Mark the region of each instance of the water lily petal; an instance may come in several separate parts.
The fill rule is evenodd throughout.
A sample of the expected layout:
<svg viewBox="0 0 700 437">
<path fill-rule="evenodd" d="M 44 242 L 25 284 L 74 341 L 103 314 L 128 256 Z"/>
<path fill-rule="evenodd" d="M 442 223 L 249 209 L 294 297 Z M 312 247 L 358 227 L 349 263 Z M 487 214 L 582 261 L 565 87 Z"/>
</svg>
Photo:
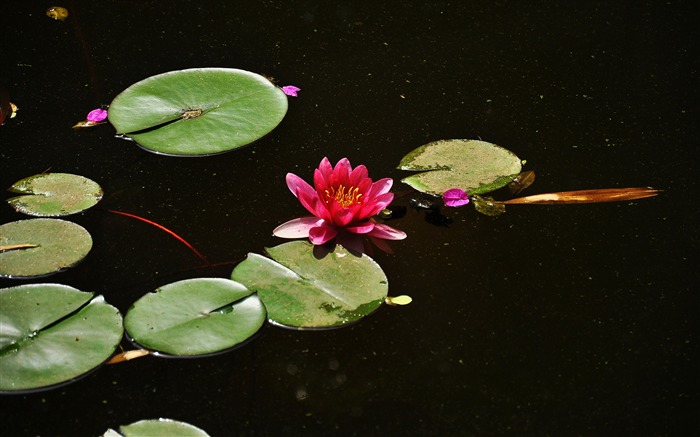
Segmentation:
<svg viewBox="0 0 700 437">
<path fill-rule="evenodd" d="M 371 232 L 375 227 L 376 223 L 372 221 L 365 221 L 367 222 L 362 222 L 345 227 L 344 229 L 351 233 L 360 234 L 366 234 Z"/>
<path fill-rule="evenodd" d="M 318 169 L 326 182 L 327 183 L 329 182 L 330 176 L 333 171 L 333 167 L 327 157 L 324 157 L 320 163 Z"/>
<path fill-rule="evenodd" d="M 375 224 L 374 229 L 368 235 L 378 238 L 392 240 L 400 240 L 406 238 L 406 233 L 383 224 Z"/>
<path fill-rule="evenodd" d="M 337 226 L 343 227 L 350 223 L 355 217 L 354 212 L 350 209 L 343 208 L 338 205 L 337 202 L 333 201 L 330 211 L 332 218 L 332 223 Z"/>
<path fill-rule="evenodd" d="M 363 165 L 359 165 L 352 170 L 349 176 L 350 179 L 349 184 L 350 186 L 359 187 L 361 181 L 368 178 L 368 172 L 367 168 Z M 371 184 L 371 179 L 370 182 Z"/>
<path fill-rule="evenodd" d="M 371 199 L 367 203 L 363 204 L 362 210 L 358 214 L 358 219 L 371 217 L 377 214 L 384 209 L 393 201 L 394 195 L 393 193 L 385 193 Z"/>
<path fill-rule="evenodd" d="M 282 238 L 305 238 L 309 237 L 309 232 L 311 228 L 316 227 L 322 224 L 323 220 L 316 217 L 300 217 L 302 218 L 297 218 L 284 223 L 273 230 L 273 235 Z"/>
<path fill-rule="evenodd" d="M 377 196 L 388 192 L 391 188 L 393 184 L 393 180 L 390 178 L 383 178 L 373 183 L 369 195 L 373 197 L 373 196 Z"/>
<path fill-rule="evenodd" d="M 338 161 L 334 168 L 330 178 L 330 182 L 331 186 L 337 186 L 342 185 L 349 186 L 349 176 L 352 169 L 350 162 L 347 158 L 343 158 Z"/>
<path fill-rule="evenodd" d="M 330 225 L 324 222 L 317 226 L 310 229 L 309 234 L 309 238 L 312 244 L 317 245 L 323 244 L 335 238 L 337 234 L 337 230 L 335 226 Z"/>
<path fill-rule="evenodd" d="M 298 192 L 301 191 L 307 194 L 307 196 L 312 196 L 316 191 L 308 183 L 298 176 L 292 173 L 288 173 L 286 176 L 286 182 L 289 189 L 297 198 L 298 196 Z"/>
<path fill-rule="evenodd" d="M 443 194 L 443 200 L 446 206 L 453 207 L 457 207 L 465 205 L 469 203 L 469 199 L 468 194 L 464 191 L 458 188 L 451 188 L 453 189 L 446 190 Z"/>
</svg>

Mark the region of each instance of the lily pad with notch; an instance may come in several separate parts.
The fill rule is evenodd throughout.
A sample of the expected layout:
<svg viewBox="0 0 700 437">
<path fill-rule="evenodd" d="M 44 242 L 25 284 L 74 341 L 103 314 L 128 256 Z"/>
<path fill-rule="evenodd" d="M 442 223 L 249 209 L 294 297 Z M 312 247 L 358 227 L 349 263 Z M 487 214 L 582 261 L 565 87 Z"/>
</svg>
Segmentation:
<svg viewBox="0 0 700 437">
<path fill-rule="evenodd" d="M 132 85 L 117 96 L 110 105 L 108 118 L 119 134 L 135 141 L 145 149 L 158 154 L 185 156 L 211 155 L 226 152 L 250 144 L 272 131 L 285 116 L 288 105 L 287 97 L 282 90 L 263 76 L 243 70 L 222 68 L 199 68 L 168 72 L 153 76 Z"/>
<path fill-rule="evenodd" d="M 313 245 L 304 241 L 294 241 L 265 249 L 271 258 L 249 252 L 247 259 L 234 268 L 231 278 L 242 283 L 248 288 L 257 292 L 267 309 L 270 322 L 279 326 L 296 329 L 325 329 L 342 327 L 358 321 L 379 308 L 387 296 L 388 282 L 385 274 L 376 262 L 364 254 L 356 255 L 339 245 L 319 259 L 314 254 Z"/>
<path fill-rule="evenodd" d="M 28 215 L 40 217 L 50 217 L 65 216 L 78 213 L 90 208 L 99 202 L 103 195 L 103 190 L 96 182 L 82 176 L 64 173 L 43 173 L 20 180 L 11 186 L 7 191 L 23 194 L 6 200 L 17 211 Z"/>
<path fill-rule="evenodd" d="M 521 160 L 510 151 L 497 145 L 479 140 L 451 139 L 431 142 L 419 147 L 402 158 L 398 168 L 402 170 L 419 171 L 422 172 L 402 179 L 402 181 L 417 190 L 435 196 L 440 196 L 447 190 L 453 188 L 459 188 L 465 191 L 470 195 L 487 193 L 505 186 L 516 176 L 520 173 L 522 167 Z"/>
<path fill-rule="evenodd" d="M 2 331 L 0 338 L 0 367 L 2 374 L 0 381 L 0 392 L 24 392 L 49 388 L 69 382 L 93 370 L 110 357 L 120 343 L 123 335 L 122 318 L 117 309 L 106 303 L 102 297 L 61 284 L 30 284 L 0 289 L 0 324 Z"/>
<path fill-rule="evenodd" d="M 206 355 L 223 352 L 243 343 L 254 335 L 262 326 L 267 318 L 265 308 L 258 297 L 240 283 L 224 278 L 196 278 L 175 282 L 161 287 L 154 292 L 145 295 L 135 302 L 126 314 L 124 324 L 130 339 L 142 347 L 173 356 L 189 356 Z"/>
<path fill-rule="evenodd" d="M 0 225 L 0 277 L 23 278 L 39 277 L 62 271 L 75 265 L 87 256 L 92 247 L 92 239 L 89 233 L 81 226 L 71 222 L 59 219 L 39 218 L 12 222 Z"/>
</svg>

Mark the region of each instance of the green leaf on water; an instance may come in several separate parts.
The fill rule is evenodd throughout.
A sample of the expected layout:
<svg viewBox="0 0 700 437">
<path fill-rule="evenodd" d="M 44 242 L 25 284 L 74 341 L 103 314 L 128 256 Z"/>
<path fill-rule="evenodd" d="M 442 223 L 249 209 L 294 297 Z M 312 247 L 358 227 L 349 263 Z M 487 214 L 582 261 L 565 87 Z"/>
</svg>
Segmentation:
<svg viewBox="0 0 700 437">
<path fill-rule="evenodd" d="M 22 278 L 37 277 L 55 273 L 71 267 L 79 262 L 88 254 L 92 247 L 92 239 L 89 233 L 81 226 L 71 222 L 58 219 L 39 218 L 37 219 L 21 220 L 0 225 L 0 248 L 7 248 L 0 252 L 0 277 Z"/>
<path fill-rule="evenodd" d="M 419 191 L 436 196 L 441 196 L 444 191 L 453 188 L 459 188 L 465 191 L 470 195 L 487 193 L 502 187 L 509 183 L 514 177 L 520 173 L 522 167 L 521 160 L 514 154 L 508 150 L 494 144 L 477 140 L 452 139 L 431 142 L 419 147 L 408 154 L 402 159 L 398 167 L 402 170 L 419 171 L 423 172 L 402 179 L 402 181 Z"/>
<path fill-rule="evenodd" d="M 201 429 L 187 423 L 168 419 L 159 419 L 143 420 L 127 425 L 123 425 L 119 427 L 120 432 L 109 429 L 102 437 L 171 437 L 175 436 L 180 437 L 208 437 L 209 435 Z"/>
<path fill-rule="evenodd" d="M 197 68 L 170 72 L 153 76 L 132 85 L 117 96 L 110 105 L 108 118 L 118 133 L 134 140 L 145 149 L 158 154 L 186 156 L 208 155 L 226 152 L 241 147 L 257 140 L 272 131 L 285 116 L 288 105 L 287 96 L 276 86 L 263 76 L 243 70 L 220 68 Z"/>
<path fill-rule="evenodd" d="M 387 278 L 379 265 L 366 255 L 356 255 L 339 245 L 322 257 L 317 256 L 312 245 L 304 241 L 294 241 L 265 249 L 272 259 L 250 252 L 247 258 L 234 268 L 231 277 L 257 293 L 267 308 L 270 322 L 280 326 L 296 328 L 330 328 L 339 327 L 357 321 L 376 310 L 387 296 L 388 286 Z"/>
<path fill-rule="evenodd" d="M 129 336 L 140 345 L 150 349 L 168 354 L 186 356 L 210 354 L 227 350 L 243 342 L 252 336 L 259 330 L 266 320 L 265 308 L 254 293 L 237 282 L 222 278 L 197 278 L 180 281 L 166 285 L 140 298 L 131 308 L 126 315 L 124 324 Z"/>
<path fill-rule="evenodd" d="M 16 211 L 29 215 L 41 217 L 51 217 L 71 215 L 90 208 L 99 202 L 103 195 L 103 189 L 95 182 L 82 176 L 64 173 L 43 173 L 23 179 L 12 185 L 7 191 L 23 194 L 6 200 Z"/>
<path fill-rule="evenodd" d="M 0 337 L 0 391 L 11 392 L 27 391 L 44 388 L 67 382 L 92 370 L 109 358 L 120 342 L 123 334 L 122 319 L 117 309 L 106 303 L 101 296 L 93 298 L 93 293 L 84 292 L 65 285 L 55 284 L 30 284 L 0 289 L 0 326 L 2 330 Z"/>
</svg>

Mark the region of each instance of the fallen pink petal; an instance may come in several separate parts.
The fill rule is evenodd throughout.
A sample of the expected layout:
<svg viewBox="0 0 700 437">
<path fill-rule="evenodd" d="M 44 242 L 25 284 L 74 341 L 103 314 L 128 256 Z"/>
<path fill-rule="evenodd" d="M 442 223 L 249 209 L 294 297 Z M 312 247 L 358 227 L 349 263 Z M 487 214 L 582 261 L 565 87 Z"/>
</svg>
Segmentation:
<svg viewBox="0 0 700 437">
<path fill-rule="evenodd" d="M 108 114 L 109 113 L 105 110 L 100 108 L 92 110 L 88 113 L 87 117 L 87 121 L 94 123 L 98 123 L 101 122 L 107 118 Z"/>
<path fill-rule="evenodd" d="M 443 194 L 443 200 L 446 206 L 451 207 L 457 207 L 465 205 L 469 203 L 469 196 L 465 191 L 458 188 L 451 188 L 453 189 L 446 190 Z"/>
<path fill-rule="evenodd" d="M 292 85 L 288 85 L 281 88 L 281 89 L 286 95 L 290 96 L 297 97 L 297 94 L 301 89 L 297 87 Z"/>
<path fill-rule="evenodd" d="M 364 235 L 375 239 L 398 240 L 406 238 L 406 233 L 384 224 L 377 223 L 371 218 L 384 209 L 392 202 L 394 195 L 389 192 L 393 182 L 389 177 L 374 182 L 369 176 L 364 164 L 353 168 L 347 158 L 342 159 L 333 167 L 327 157 L 323 159 L 314 173 L 314 187 L 295 174 L 289 172 L 286 177 L 287 186 L 305 208 L 313 215 L 294 219 L 279 226 L 273 231 L 273 235 L 283 238 L 308 238 L 315 245 L 323 244 L 336 238 L 345 239 L 349 235 Z"/>
</svg>

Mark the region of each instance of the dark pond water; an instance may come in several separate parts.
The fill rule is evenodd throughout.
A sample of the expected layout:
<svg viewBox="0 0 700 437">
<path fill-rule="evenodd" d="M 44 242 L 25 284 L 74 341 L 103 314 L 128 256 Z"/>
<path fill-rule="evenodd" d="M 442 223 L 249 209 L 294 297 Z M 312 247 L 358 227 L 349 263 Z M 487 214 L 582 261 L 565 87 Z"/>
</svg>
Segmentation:
<svg viewBox="0 0 700 437">
<path fill-rule="evenodd" d="M 391 295 L 408 294 L 415 300 L 406 308 L 384 308 L 355 326 L 328 332 L 295 332 L 267 326 L 258 338 L 236 351 L 210 358 L 179 360 L 148 358 L 103 368 L 73 384 L 42 393 L 0 397 L 3 436 L 99 435 L 109 428 L 148 418 L 166 417 L 189 422 L 214 435 L 686 435 L 700 432 L 698 252 L 697 148 L 698 106 L 698 7 L 695 2 L 615 1 L 453 1 L 401 2 L 247 1 L 225 2 L 103 0 L 98 2 L 64 2 L 72 15 L 64 22 L 51 21 L 43 12 L 52 2 L 4 1 L 1 7 L 0 79 L 19 108 L 18 116 L 0 129 L 0 187 L 46 170 L 79 174 L 101 183 L 107 195 L 96 209 L 71 218 L 91 231 L 95 246 L 84 262 L 72 270 L 38 281 L 0 281 L 2 287 L 31 282 L 57 282 L 100 293 L 123 312 L 142 295 L 174 280 L 204 276 L 228 277 L 235 262 L 282 241 L 270 235 L 275 226 L 304 212 L 285 186 L 284 175 L 291 171 L 307 178 L 323 156 L 366 164 L 374 178 L 394 177 L 397 192 L 408 188 L 397 181 L 408 174 L 394 168 L 408 151 L 435 139 L 480 138 L 514 150 L 538 175 L 529 193 L 647 185 L 666 190 L 660 197 L 626 203 L 573 206 L 513 206 L 499 219 L 479 215 L 470 207 L 445 211 L 452 223 L 436 226 L 414 209 L 392 224 L 410 236 L 392 245 L 396 254 L 375 256 L 388 276 Z M 303 89 L 280 126 L 257 144 L 224 155 L 192 159 L 159 157 L 115 137 L 111 126 L 76 132 L 70 126 L 134 82 L 165 71 L 213 65 L 260 72 Z M 205 268 L 194 254 L 162 230 L 106 212 L 107 208 L 141 215 L 177 231 L 220 268 Z M 2 223 L 25 218 L 1 204 Z"/>
</svg>

